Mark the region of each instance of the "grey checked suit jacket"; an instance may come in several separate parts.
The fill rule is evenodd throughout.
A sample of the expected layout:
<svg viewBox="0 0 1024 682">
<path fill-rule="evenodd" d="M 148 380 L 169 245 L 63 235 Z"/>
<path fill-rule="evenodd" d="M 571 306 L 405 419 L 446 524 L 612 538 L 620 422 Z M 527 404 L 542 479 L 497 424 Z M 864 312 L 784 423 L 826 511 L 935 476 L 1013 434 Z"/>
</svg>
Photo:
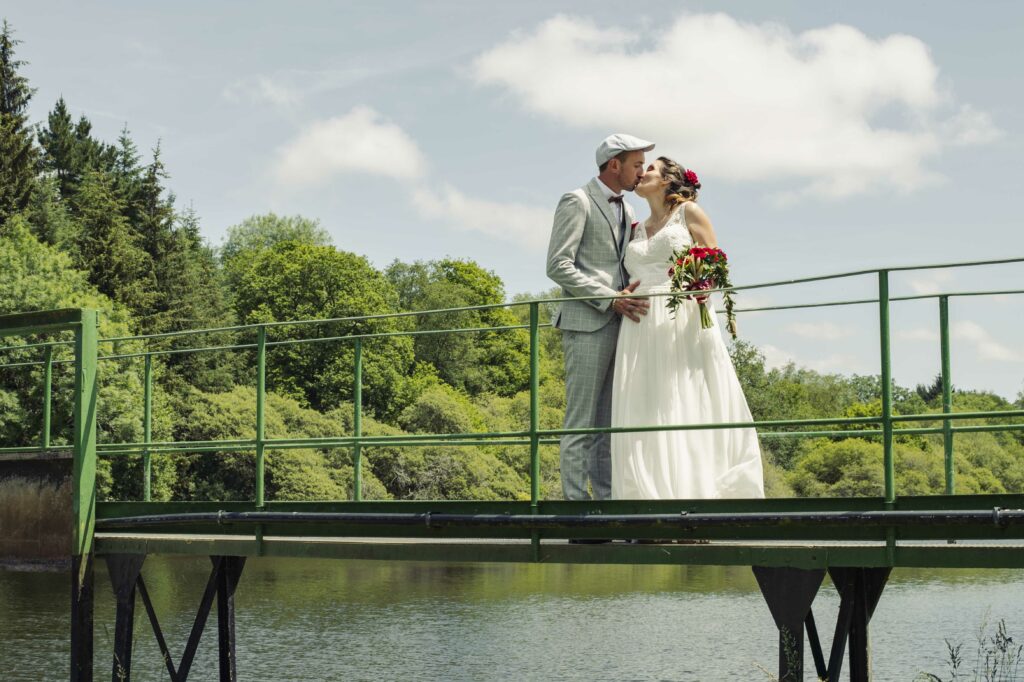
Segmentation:
<svg viewBox="0 0 1024 682">
<path fill-rule="evenodd" d="M 583 188 L 563 195 L 555 212 L 547 259 L 547 276 L 561 286 L 564 297 L 613 296 L 627 284 L 622 262 L 623 254 L 618 251 L 619 222 L 595 177 Z M 600 329 L 616 315 L 610 308 L 611 299 L 593 301 L 568 301 L 563 303 L 553 325 L 564 330 L 590 332 Z M 634 219 L 632 209 L 624 201 L 623 205 L 627 215 L 627 230 Z"/>
</svg>

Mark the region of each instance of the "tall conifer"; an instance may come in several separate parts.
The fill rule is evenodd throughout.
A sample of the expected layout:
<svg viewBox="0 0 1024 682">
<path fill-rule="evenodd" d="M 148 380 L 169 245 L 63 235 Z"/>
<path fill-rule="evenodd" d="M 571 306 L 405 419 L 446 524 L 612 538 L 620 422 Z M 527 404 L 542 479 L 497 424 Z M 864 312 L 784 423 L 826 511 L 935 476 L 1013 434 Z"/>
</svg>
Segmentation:
<svg viewBox="0 0 1024 682">
<path fill-rule="evenodd" d="M 15 48 L 21 42 L 13 38 L 13 31 L 5 19 L 0 32 L 0 231 L 12 215 L 23 210 L 28 206 L 35 184 L 38 167 L 38 157 L 27 115 L 28 104 L 34 92 L 29 86 L 26 78 L 18 73 L 19 68 L 26 63 L 15 58 Z"/>
<path fill-rule="evenodd" d="M 43 152 L 42 166 L 45 171 L 57 179 L 61 197 L 74 205 L 78 189 L 85 174 L 91 170 L 115 170 L 119 159 L 118 150 L 93 138 L 91 122 L 82 114 L 77 123 L 73 121 L 65 100 L 61 96 L 48 116 L 47 125 L 39 131 L 39 142 Z"/>
</svg>

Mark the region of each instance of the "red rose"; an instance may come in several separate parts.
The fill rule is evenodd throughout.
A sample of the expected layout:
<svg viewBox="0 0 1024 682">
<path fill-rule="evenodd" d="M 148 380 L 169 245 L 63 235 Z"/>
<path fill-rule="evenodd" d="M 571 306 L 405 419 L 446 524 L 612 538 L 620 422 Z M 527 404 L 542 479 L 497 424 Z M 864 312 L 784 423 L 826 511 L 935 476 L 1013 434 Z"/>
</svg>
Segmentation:
<svg viewBox="0 0 1024 682">
<path fill-rule="evenodd" d="M 694 185 L 698 184 L 698 176 L 694 171 L 687 169 L 684 174 L 684 177 L 687 184 Z"/>
</svg>

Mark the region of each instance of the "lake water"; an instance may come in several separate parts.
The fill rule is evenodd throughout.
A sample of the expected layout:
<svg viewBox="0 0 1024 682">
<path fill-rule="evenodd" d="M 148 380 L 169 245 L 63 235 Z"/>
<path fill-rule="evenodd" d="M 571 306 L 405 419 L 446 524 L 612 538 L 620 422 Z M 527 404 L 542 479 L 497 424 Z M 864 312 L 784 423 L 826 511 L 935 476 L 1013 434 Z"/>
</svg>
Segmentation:
<svg viewBox="0 0 1024 682">
<path fill-rule="evenodd" d="M 236 595 L 238 666 L 242 680 L 770 680 L 757 666 L 776 672 L 777 633 L 749 568 L 704 567 L 401 563 L 264 558 L 248 560 Z M 922 669 L 946 676 L 946 639 L 963 642 L 968 664 L 972 664 L 979 626 L 1005 618 L 1010 635 L 1024 640 L 1024 570 L 907 570 L 895 570 L 872 620 L 873 662 L 877 680 L 912 680 Z M 0 681 L 68 679 L 68 574 L 0 571 Z M 174 657 L 180 657 L 211 565 L 206 558 L 150 557 L 142 570 Z M 96 678 L 110 679 L 114 605 L 105 566 L 99 561 L 96 576 Z M 159 680 L 168 678 L 140 600 L 137 604 L 133 680 Z M 214 608 L 189 680 L 217 680 L 216 621 Z M 828 648 L 839 602 L 827 578 L 814 608 L 824 647 Z"/>
</svg>

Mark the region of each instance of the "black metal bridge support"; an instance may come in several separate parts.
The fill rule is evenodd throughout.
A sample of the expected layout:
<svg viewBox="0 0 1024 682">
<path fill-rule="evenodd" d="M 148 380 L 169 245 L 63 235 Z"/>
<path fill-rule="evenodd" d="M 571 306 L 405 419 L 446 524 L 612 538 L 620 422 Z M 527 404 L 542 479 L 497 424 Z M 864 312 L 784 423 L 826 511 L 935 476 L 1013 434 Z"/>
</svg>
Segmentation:
<svg viewBox="0 0 1024 682">
<path fill-rule="evenodd" d="M 131 664 L 135 600 L 136 592 L 141 598 L 172 682 L 186 682 L 215 597 L 217 601 L 219 668 L 221 682 L 235 682 L 237 678 L 235 639 L 234 595 L 245 561 L 245 557 L 223 556 L 210 556 L 213 567 L 199 605 L 191 631 L 179 664 L 175 666 L 140 571 L 146 555 L 134 554 L 115 554 L 106 557 L 112 585 L 117 602 L 112 680 L 116 682 L 128 682 L 131 678 Z"/>
<path fill-rule="evenodd" d="M 74 555 L 71 559 L 71 643 L 70 682 L 93 682 L 93 641 L 94 595 L 93 553 L 82 555 Z"/>
<path fill-rule="evenodd" d="M 825 569 L 770 568 L 754 566 L 753 571 L 779 631 L 779 682 L 799 682 L 803 680 L 804 624 L 825 574 Z"/>
<path fill-rule="evenodd" d="M 850 682 L 869 682 L 871 678 L 869 624 L 892 568 L 832 567 L 828 572 L 840 596 L 840 607 L 829 657 L 826 665 L 811 607 L 825 574 L 825 569 L 801 569 L 785 567 L 762 567 L 754 566 L 753 570 L 780 634 L 779 645 L 779 682 L 801 682 L 804 678 L 803 654 L 805 629 L 807 634 L 818 679 L 838 682 L 848 641 L 849 643 Z"/>
</svg>

